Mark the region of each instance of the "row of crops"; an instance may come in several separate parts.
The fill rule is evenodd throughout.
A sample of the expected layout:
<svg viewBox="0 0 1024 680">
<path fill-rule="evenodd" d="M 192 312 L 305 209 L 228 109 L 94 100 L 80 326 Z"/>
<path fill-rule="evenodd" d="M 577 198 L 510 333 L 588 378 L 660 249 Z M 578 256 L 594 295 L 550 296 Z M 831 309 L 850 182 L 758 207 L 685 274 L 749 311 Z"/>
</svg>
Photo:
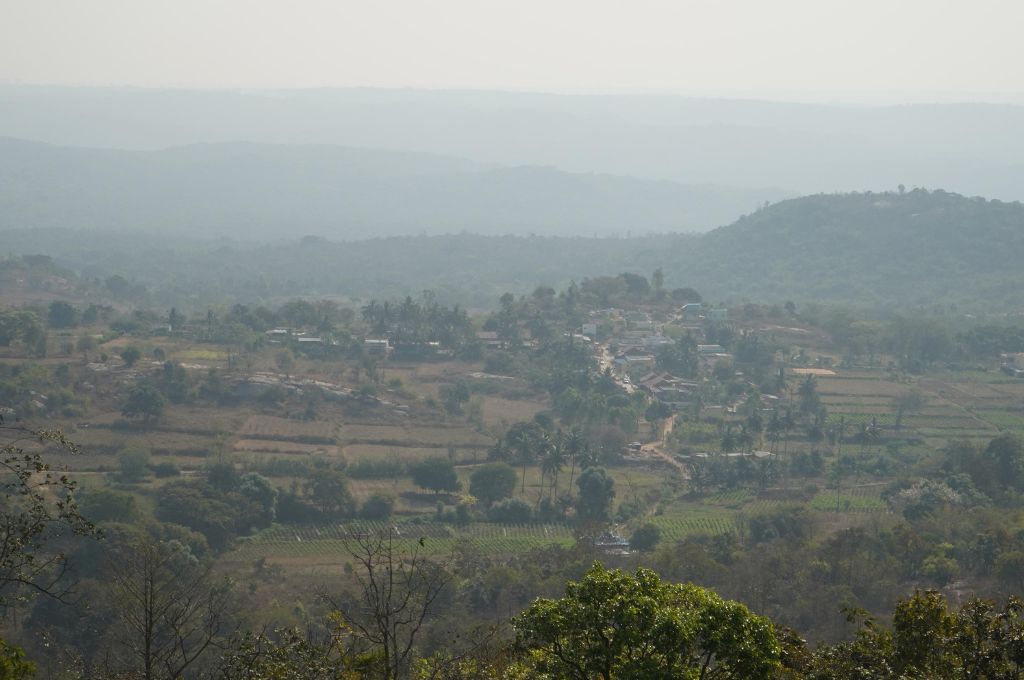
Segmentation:
<svg viewBox="0 0 1024 680">
<path fill-rule="evenodd" d="M 288 557 L 304 557 L 345 556 L 357 538 L 386 533 L 390 527 L 393 547 L 402 552 L 416 550 L 428 554 L 442 554 L 450 551 L 462 542 L 488 553 L 513 554 L 544 546 L 557 544 L 568 545 L 574 541 L 572 528 L 566 524 L 500 524 L 478 523 L 461 528 L 438 523 L 403 523 L 365 522 L 364 521 L 311 526 L 275 525 L 241 542 L 233 557 L 243 560 L 269 556 Z"/>
<path fill-rule="evenodd" d="M 394 547 L 401 551 L 418 551 L 428 554 L 446 554 L 462 543 L 490 554 L 518 554 L 537 548 L 554 545 L 571 545 L 574 541 L 573 526 L 564 523 L 534 524 L 508 524 L 474 523 L 463 527 L 431 522 L 422 523 L 355 521 L 311 526 L 275 525 L 241 542 L 233 557 L 240 560 L 252 560 L 262 557 L 345 557 L 355 538 L 383 534 L 390 529 Z M 717 493 L 682 512 L 652 516 L 648 520 L 659 527 L 665 540 L 677 540 L 696 534 L 721 534 L 735 531 L 744 516 L 768 511 L 783 504 L 783 500 L 758 497 L 747 488 Z M 821 512 L 862 513 L 885 512 L 888 508 L 880 496 L 880 486 L 873 485 L 821 491 L 810 501 L 810 507 Z"/>
<path fill-rule="evenodd" d="M 735 518 L 730 514 L 724 512 L 720 513 L 701 515 L 674 515 L 653 517 L 650 521 L 661 529 L 662 539 L 677 540 L 696 534 L 707 534 L 714 535 L 728 533 L 735 530 L 736 526 Z"/>
<path fill-rule="evenodd" d="M 882 486 L 876 484 L 823 491 L 817 494 L 812 500 L 810 504 L 813 509 L 828 512 L 858 513 L 865 513 L 886 512 L 888 508 L 887 504 L 881 497 Z"/>
</svg>

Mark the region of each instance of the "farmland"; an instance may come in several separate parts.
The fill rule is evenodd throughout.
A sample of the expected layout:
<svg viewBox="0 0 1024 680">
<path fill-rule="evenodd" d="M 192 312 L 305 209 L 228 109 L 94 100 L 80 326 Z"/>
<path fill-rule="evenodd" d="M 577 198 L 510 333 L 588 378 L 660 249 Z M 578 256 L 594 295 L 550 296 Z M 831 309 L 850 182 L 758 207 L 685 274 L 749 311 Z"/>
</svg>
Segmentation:
<svg viewBox="0 0 1024 680">
<path fill-rule="evenodd" d="M 249 563 L 262 558 L 294 564 L 338 565 L 350 558 L 349 550 L 355 548 L 353 536 L 373 534 L 391 527 L 394 532 L 393 544 L 400 553 L 422 552 L 426 554 L 443 555 L 449 553 L 458 545 L 468 545 L 488 554 L 499 555 L 512 555 L 524 553 L 533 548 L 551 545 L 571 545 L 574 541 L 573 531 L 568 524 L 478 524 L 462 527 L 427 522 L 383 525 L 379 523 L 357 522 L 353 523 L 298 527 L 278 526 L 263 531 L 247 539 L 234 551 L 224 557 L 225 562 Z"/>
</svg>

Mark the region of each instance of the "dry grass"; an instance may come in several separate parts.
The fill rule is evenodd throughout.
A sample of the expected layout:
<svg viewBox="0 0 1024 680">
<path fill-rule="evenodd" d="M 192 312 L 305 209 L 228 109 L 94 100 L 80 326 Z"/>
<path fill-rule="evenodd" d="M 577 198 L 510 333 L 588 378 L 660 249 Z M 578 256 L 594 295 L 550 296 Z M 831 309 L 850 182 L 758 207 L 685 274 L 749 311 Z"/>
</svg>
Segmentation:
<svg viewBox="0 0 1024 680">
<path fill-rule="evenodd" d="M 238 435 L 249 438 L 284 439 L 296 439 L 313 438 L 333 441 L 337 428 L 336 423 L 321 421 L 300 421 L 265 415 L 251 415 L 238 430 Z"/>
<path fill-rule="evenodd" d="M 546 404 L 538 401 L 528 401 L 512 400 L 500 397 L 486 396 L 482 398 L 482 414 L 483 420 L 488 426 L 495 425 L 505 425 L 514 423 L 519 421 L 530 420 L 539 412 L 546 408 Z"/>
<path fill-rule="evenodd" d="M 235 441 L 232 447 L 236 452 L 273 453 L 300 455 L 336 455 L 339 447 L 323 444 L 307 444 L 295 442 L 263 439 L 240 439 Z"/>
</svg>

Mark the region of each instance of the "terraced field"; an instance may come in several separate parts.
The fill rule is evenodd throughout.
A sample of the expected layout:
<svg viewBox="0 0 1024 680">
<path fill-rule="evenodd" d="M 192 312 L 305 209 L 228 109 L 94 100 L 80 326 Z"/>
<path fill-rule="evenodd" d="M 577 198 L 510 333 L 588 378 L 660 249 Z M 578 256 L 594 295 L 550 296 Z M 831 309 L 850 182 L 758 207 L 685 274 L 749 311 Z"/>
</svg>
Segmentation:
<svg viewBox="0 0 1024 680">
<path fill-rule="evenodd" d="M 248 418 L 238 431 L 239 435 L 245 438 L 275 439 L 314 443 L 333 444 L 338 426 L 334 422 L 318 421 L 303 421 L 264 415 L 253 415 Z"/>
<path fill-rule="evenodd" d="M 993 437 L 1001 430 L 1008 429 L 1024 432 L 1024 381 L 1015 381 L 995 372 L 964 372 L 929 375 L 908 383 L 890 380 L 884 372 L 850 371 L 818 379 L 818 392 L 829 413 L 829 425 L 837 425 L 841 421 L 847 425 L 847 438 L 856 434 L 857 428 L 873 423 L 892 432 L 895 427 L 894 398 L 915 389 L 925 397 L 926 403 L 922 408 L 904 415 L 900 435 L 922 437 L 928 446 L 938 447 L 953 439 L 970 439 L 980 441 Z"/>
</svg>

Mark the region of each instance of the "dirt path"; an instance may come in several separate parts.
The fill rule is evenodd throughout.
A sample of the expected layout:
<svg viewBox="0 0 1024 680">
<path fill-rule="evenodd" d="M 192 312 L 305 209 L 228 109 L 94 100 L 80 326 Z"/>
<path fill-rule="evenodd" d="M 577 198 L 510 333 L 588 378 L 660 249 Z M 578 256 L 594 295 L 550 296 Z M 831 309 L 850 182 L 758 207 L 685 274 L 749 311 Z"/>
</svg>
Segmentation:
<svg viewBox="0 0 1024 680">
<path fill-rule="evenodd" d="M 674 427 L 675 418 L 674 416 L 666 421 L 662 430 L 662 435 L 660 439 L 642 445 L 641 452 L 650 458 L 656 458 L 664 461 L 677 470 L 684 479 L 688 479 L 689 477 L 685 466 L 677 460 L 671 452 L 665 449 L 663 442 L 668 438 Z"/>
</svg>

